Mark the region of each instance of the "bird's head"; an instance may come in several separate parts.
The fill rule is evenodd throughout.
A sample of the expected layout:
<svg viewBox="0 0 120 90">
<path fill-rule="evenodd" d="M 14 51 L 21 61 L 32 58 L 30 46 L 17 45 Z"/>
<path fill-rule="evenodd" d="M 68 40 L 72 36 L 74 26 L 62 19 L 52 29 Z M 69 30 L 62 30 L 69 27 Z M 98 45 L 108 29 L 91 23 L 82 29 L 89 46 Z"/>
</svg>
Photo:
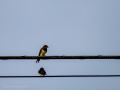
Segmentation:
<svg viewBox="0 0 120 90">
<path fill-rule="evenodd" d="M 48 46 L 46 45 L 42 46 L 45 48 L 48 48 Z"/>
<path fill-rule="evenodd" d="M 45 69 L 41 67 L 40 70 L 44 70 Z"/>
</svg>

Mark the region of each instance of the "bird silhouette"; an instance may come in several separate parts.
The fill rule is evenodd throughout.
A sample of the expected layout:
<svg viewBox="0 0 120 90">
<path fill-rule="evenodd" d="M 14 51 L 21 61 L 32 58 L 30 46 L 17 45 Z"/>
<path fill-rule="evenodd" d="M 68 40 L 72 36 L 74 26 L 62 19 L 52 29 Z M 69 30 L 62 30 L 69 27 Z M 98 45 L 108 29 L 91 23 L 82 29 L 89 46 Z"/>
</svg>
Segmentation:
<svg viewBox="0 0 120 90">
<path fill-rule="evenodd" d="M 47 51 L 48 46 L 46 45 L 44 45 L 40 50 L 38 57 L 39 56 L 45 56 L 45 55 Z M 40 59 L 37 59 L 36 64 L 38 62 L 39 64 Z"/>
<path fill-rule="evenodd" d="M 43 76 L 47 75 L 45 70 L 43 69 L 45 68 L 40 68 L 40 70 L 38 72 L 40 76 L 43 75 Z"/>
</svg>

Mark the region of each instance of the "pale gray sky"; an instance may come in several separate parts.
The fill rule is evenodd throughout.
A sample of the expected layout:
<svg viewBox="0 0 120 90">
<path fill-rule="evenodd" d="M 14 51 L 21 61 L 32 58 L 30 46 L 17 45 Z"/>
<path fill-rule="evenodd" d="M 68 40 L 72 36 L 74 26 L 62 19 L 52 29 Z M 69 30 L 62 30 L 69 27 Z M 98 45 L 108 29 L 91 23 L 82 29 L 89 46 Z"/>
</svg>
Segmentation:
<svg viewBox="0 0 120 90">
<path fill-rule="evenodd" d="M 48 51 L 46 54 L 47 56 L 56 55 L 120 55 L 120 22 L 120 0 L 0 0 L 0 56 L 19 56 L 23 55 L 32 56 L 37 56 L 41 47 L 45 44 L 49 45 Z M 38 71 L 40 67 L 44 67 L 48 75 L 89 75 L 116 74 L 120 74 L 120 60 L 96 60 L 87 60 L 46 60 L 48 61 L 41 60 L 39 64 L 35 64 L 36 60 L 16 60 L 0 61 L 0 76 L 15 75 L 39 75 Z M 99 90 L 120 90 L 120 77 L 114 78 L 116 77 L 103 77 L 99 78 L 97 77 L 93 78 L 81 77 L 77 77 L 75 78 L 0 78 L 0 90 L 34 90 L 32 89 L 38 90 L 42 89 L 43 90 Z"/>
</svg>

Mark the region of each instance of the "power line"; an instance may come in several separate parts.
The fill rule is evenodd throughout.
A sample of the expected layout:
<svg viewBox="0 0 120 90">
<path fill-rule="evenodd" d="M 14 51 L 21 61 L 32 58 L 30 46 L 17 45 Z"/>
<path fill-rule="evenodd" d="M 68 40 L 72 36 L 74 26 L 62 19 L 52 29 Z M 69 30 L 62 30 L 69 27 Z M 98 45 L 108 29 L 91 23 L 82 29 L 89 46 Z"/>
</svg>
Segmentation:
<svg viewBox="0 0 120 90">
<path fill-rule="evenodd" d="M 59 75 L 57 76 L 0 76 L 0 78 L 36 78 L 49 77 L 120 77 L 120 75 Z"/>
<path fill-rule="evenodd" d="M 120 56 L 115 55 L 117 56 L 110 56 L 112 55 L 108 56 L 99 55 L 97 56 L 0 56 L 1 61 L 2 60 L 15 59 L 42 59 L 46 60 L 51 59 L 62 59 L 60 60 L 65 59 L 120 59 Z"/>
</svg>

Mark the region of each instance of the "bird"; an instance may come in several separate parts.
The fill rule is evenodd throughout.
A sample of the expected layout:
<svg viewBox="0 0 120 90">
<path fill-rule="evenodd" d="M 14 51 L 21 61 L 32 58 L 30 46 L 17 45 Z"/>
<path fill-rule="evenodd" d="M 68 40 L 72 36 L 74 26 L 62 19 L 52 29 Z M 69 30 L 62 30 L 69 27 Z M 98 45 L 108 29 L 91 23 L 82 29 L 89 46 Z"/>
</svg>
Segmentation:
<svg viewBox="0 0 120 90">
<path fill-rule="evenodd" d="M 47 51 L 48 46 L 46 45 L 44 45 L 40 50 L 38 57 L 39 56 L 45 56 L 45 55 Z M 37 59 L 36 64 L 38 62 L 39 64 L 40 59 Z"/>
<path fill-rule="evenodd" d="M 40 76 L 43 75 L 43 76 L 47 75 L 45 70 L 43 70 L 45 69 L 41 67 L 39 71 L 38 72 Z"/>
</svg>

